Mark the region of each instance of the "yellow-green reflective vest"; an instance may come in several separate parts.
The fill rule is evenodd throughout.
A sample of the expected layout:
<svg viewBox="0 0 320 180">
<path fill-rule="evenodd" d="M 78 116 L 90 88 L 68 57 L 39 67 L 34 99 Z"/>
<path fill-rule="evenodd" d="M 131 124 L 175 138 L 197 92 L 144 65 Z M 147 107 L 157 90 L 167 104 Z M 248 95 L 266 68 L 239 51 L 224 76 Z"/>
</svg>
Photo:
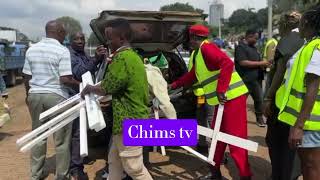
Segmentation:
<svg viewBox="0 0 320 180">
<path fill-rule="evenodd" d="M 196 56 L 195 65 L 195 71 L 197 79 L 204 91 L 204 93 L 206 100 L 209 105 L 215 105 L 219 104 L 219 102 L 217 96 L 216 87 L 217 89 L 218 79 L 220 74 L 220 70 L 215 71 L 211 71 L 207 68 L 201 52 L 201 50 L 199 50 L 197 54 L 194 54 L 194 50 L 192 57 L 194 55 Z M 232 75 L 228 90 L 227 90 L 226 94 L 227 100 L 231 100 L 242 95 L 247 93 L 248 91 L 247 87 L 246 87 L 241 78 L 235 70 L 232 74 Z M 201 46 L 205 43 L 208 41 L 204 41 L 201 45 Z"/>
<path fill-rule="evenodd" d="M 202 96 L 204 95 L 204 91 L 200 84 L 198 82 L 194 84 L 193 84 L 192 88 L 193 90 L 193 94 L 194 92 L 195 96 Z M 190 57 L 188 67 L 188 71 L 192 71 L 191 70 L 193 66 L 193 61 L 197 61 L 196 60 L 194 56 L 194 53 L 196 52 L 193 51 Z M 207 42 L 206 40 L 205 42 Z"/>
<path fill-rule="evenodd" d="M 276 39 L 272 38 L 268 40 L 265 46 L 264 51 L 263 58 L 266 58 L 267 56 L 267 52 L 268 48 L 271 44 L 275 44 L 276 47 L 278 43 L 278 41 Z"/>
<path fill-rule="evenodd" d="M 293 64 L 292 69 L 290 73 L 290 77 L 287 77 L 288 83 L 283 83 L 277 91 L 276 96 L 276 105 L 280 110 L 278 117 L 279 120 L 292 126 L 295 124 L 300 112 L 306 92 L 305 75 L 306 75 L 305 70 L 311 59 L 313 54 L 314 50 L 320 50 L 320 39 L 315 39 L 310 42 L 302 47 L 299 51 L 297 56 Z M 304 130 L 313 130 L 317 131 L 320 130 L 320 92 L 318 89 L 318 94 L 309 119 L 305 121 Z"/>
</svg>

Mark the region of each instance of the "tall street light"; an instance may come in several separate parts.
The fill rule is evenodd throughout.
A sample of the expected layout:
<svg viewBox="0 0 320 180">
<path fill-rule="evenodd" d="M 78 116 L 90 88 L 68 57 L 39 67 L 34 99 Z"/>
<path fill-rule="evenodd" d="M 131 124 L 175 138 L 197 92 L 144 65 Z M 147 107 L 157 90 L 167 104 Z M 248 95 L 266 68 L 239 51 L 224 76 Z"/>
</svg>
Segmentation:
<svg viewBox="0 0 320 180">
<path fill-rule="evenodd" d="M 272 37 L 272 15 L 273 11 L 272 13 L 273 9 L 273 0 L 268 0 L 268 39 L 271 39 Z"/>
</svg>

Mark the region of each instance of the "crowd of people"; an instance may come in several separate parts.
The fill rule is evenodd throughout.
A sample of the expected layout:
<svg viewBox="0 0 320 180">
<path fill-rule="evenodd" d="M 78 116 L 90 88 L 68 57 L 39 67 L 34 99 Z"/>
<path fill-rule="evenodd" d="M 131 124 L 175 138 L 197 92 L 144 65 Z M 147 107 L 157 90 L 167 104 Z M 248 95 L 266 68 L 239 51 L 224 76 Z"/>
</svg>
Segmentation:
<svg viewBox="0 0 320 180">
<path fill-rule="evenodd" d="M 161 73 L 168 68 L 168 62 L 163 53 L 151 58 L 145 58 L 138 54 L 131 45 L 132 33 L 129 22 L 120 18 L 108 21 L 105 26 L 105 36 L 107 47 L 102 45 L 97 47 L 95 57 L 90 57 L 84 52 L 85 36 L 81 31 L 70 35 L 70 47 L 62 46 L 66 34 L 63 24 L 55 20 L 48 22 L 45 27 L 46 37 L 28 49 L 23 70 L 26 90 L 26 100 L 32 120 L 32 130 L 46 123 L 39 121 L 39 115 L 57 104 L 78 93 L 83 73 L 90 71 L 99 85 L 87 85 L 80 94 L 82 98 L 87 94 L 91 93 L 101 96 L 113 95 L 111 104 L 102 99 L 100 103 L 107 124 L 108 148 L 108 168 L 105 177 L 111 180 L 129 179 L 148 180 L 152 178 L 145 165 L 149 160 L 144 156 L 150 149 L 140 146 L 123 146 L 122 121 L 127 118 L 138 119 L 146 119 L 150 117 L 150 98 L 152 99 L 153 109 L 162 111 L 165 118 L 176 119 L 177 115 L 167 91 L 182 87 L 186 89 L 191 88 L 197 99 L 196 104 L 198 125 L 214 128 L 217 105 L 224 104 L 224 109 L 221 127 L 221 132 L 247 139 L 247 99 L 249 95 L 253 98 L 257 125 L 261 127 L 268 126 L 266 138 L 272 167 L 272 180 L 295 180 L 302 174 L 305 180 L 316 180 L 320 170 L 320 107 L 318 95 L 320 80 L 320 6 L 307 11 L 302 15 L 297 12 L 286 13 L 281 18 L 279 25 L 280 40 L 269 39 L 262 57 L 255 45 L 258 38 L 258 31 L 248 29 L 244 38 L 236 47 L 234 61 L 214 43 L 209 41 L 209 29 L 203 25 L 192 25 L 188 30 L 189 42 L 191 55 L 188 66 L 189 72 L 169 85 Z M 80 155 L 79 118 L 53 134 L 56 153 L 56 179 L 86 179 L 83 160 Z M 44 140 L 31 149 L 31 180 L 45 179 L 44 165 L 48 143 Z M 229 145 L 230 153 L 238 169 L 240 180 L 250 180 L 253 175 L 249 165 L 248 152 L 241 148 Z M 227 143 L 218 142 L 214 157 L 215 166 L 210 165 L 210 173 L 201 179 L 223 179 L 220 168 L 224 158 Z M 208 142 L 204 139 L 200 139 L 197 147 L 198 151 L 208 151 Z M 267 74 L 265 90 L 262 85 L 265 69 L 270 69 Z"/>
</svg>

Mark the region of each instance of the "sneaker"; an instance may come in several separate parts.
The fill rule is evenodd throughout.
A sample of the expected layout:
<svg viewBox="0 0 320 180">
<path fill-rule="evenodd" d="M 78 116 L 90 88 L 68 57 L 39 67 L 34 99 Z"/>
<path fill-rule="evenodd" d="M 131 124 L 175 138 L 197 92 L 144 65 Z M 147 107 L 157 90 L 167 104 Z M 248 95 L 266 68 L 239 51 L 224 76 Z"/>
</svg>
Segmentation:
<svg viewBox="0 0 320 180">
<path fill-rule="evenodd" d="M 256 121 L 257 126 L 262 127 L 266 127 L 266 123 L 264 122 L 263 118 L 257 118 L 257 123 Z"/>
<path fill-rule="evenodd" d="M 104 170 L 102 175 L 102 179 L 108 179 L 109 173 L 108 174 L 107 170 Z M 131 176 L 130 178 L 124 171 L 122 178 L 124 180 L 132 180 Z"/>
<path fill-rule="evenodd" d="M 9 94 L 8 92 L 2 92 L 1 94 L 2 98 L 7 99 Z"/>
<path fill-rule="evenodd" d="M 207 175 L 198 179 L 202 180 L 222 180 L 222 175 L 220 170 L 215 170 L 211 169 L 211 172 Z"/>
<path fill-rule="evenodd" d="M 108 178 L 108 174 L 110 174 L 105 170 L 104 170 L 102 175 L 102 179 L 107 179 Z"/>
</svg>

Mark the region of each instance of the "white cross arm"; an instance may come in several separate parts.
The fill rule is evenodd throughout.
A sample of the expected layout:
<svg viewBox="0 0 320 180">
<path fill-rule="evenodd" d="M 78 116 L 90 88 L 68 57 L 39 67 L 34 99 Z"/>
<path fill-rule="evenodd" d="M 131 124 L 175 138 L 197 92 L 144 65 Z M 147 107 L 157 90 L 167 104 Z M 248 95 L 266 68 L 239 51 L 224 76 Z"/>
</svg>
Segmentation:
<svg viewBox="0 0 320 180">
<path fill-rule="evenodd" d="M 85 157 L 88 156 L 88 151 L 87 134 L 87 120 L 86 107 L 84 106 L 83 105 L 80 109 L 80 123 L 79 121 L 80 127 L 80 155 L 81 157 Z M 83 86 L 82 82 L 79 86 L 80 93 L 83 90 Z M 83 100 L 80 100 L 80 102 L 83 102 Z"/>
<path fill-rule="evenodd" d="M 257 152 L 258 147 L 258 143 L 248 140 L 227 134 L 222 132 L 218 132 L 217 136 L 217 140 L 222 142 L 242 148 L 250 151 Z M 198 134 L 211 138 L 213 135 L 213 130 L 205 127 L 201 126 L 198 125 L 197 131 L 198 129 Z"/>
<path fill-rule="evenodd" d="M 81 102 L 80 102 L 71 108 L 69 109 L 64 109 L 66 108 L 61 109 L 62 113 L 58 115 L 54 118 L 37 128 L 30 132 L 25 135 L 17 140 L 16 143 L 19 146 L 21 146 L 27 142 L 31 140 L 48 129 L 53 127 L 60 122 L 63 121 L 69 116 L 73 114 L 75 114 L 78 116 L 75 118 L 79 117 L 79 113 L 80 107 L 84 106 L 85 104 L 85 102 L 83 101 Z M 98 100 L 102 98 L 103 97 L 99 97 Z M 60 109 L 58 110 L 60 111 Z"/>
<path fill-rule="evenodd" d="M 161 154 L 164 156 L 166 156 L 166 153 L 165 146 L 161 146 L 160 148 L 161 150 Z M 155 109 L 154 111 L 155 119 L 159 120 L 159 111 Z M 157 150 L 157 146 L 154 146 L 153 149 L 154 152 L 158 151 Z"/>
<path fill-rule="evenodd" d="M 80 94 L 81 93 L 79 93 L 75 95 L 58 104 L 51 108 L 40 114 L 39 119 L 41 121 L 51 118 L 61 113 L 67 109 L 70 108 L 76 104 L 79 103 L 80 99 L 81 99 Z M 98 85 L 102 83 L 100 82 L 96 84 L 94 85 Z"/>
<path fill-rule="evenodd" d="M 78 112 L 79 112 L 80 107 L 84 105 L 86 103 L 82 102 L 67 110 L 64 109 L 64 112 L 60 114 L 54 118 L 37 128 L 32 131 L 24 136 L 17 140 L 16 144 L 19 146 L 22 146 L 23 144 L 39 135 L 41 133 L 56 125 L 57 124 L 62 121 L 69 116 Z"/>
<path fill-rule="evenodd" d="M 44 112 L 41 113 L 39 117 L 39 121 L 43 121 L 50 118 L 55 116 L 60 113 L 64 111 L 65 109 L 70 108 L 76 104 L 79 103 L 80 98 L 80 94 L 77 94 L 60 103 Z"/>
<path fill-rule="evenodd" d="M 42 134 L 23 146 L 20 150 L 20 151 L 25 153 L 26 152 L 28 151 L 34 146 L 44 139 L 45 139 L 51 135 L 73 121 L 73 120 L 79 116 L 79 112 L 77 113 L 75 113 L 66 118 L 66 119 L 55 126 L 51 128 Z"/>
<path fill-rule="evenodd" d="M 214 167 L 215 163 L 216 162 L 211 161 L 208 161 L 208 157 L 205 156 L 195 150 L 188 146 L 179 146 L 182 148 L 193 154 L 202 160 L 207 162 L 213 165 Z"/>
</svg>

